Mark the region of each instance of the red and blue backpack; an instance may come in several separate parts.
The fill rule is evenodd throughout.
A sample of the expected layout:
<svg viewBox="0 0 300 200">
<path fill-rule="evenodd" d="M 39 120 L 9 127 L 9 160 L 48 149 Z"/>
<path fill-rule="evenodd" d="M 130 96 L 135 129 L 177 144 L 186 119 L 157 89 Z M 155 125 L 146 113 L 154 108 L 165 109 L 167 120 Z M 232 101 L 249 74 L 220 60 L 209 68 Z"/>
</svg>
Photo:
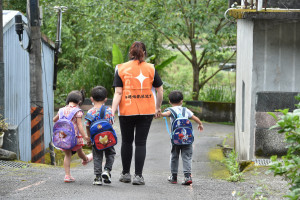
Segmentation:
<svg viewBox="0 0 300 200">
<path fill-rule="evenodd" d="M 88 113 L 85 117 L 86 120 L 90 121 L 90 134 L 91 140 L 95 148 L 99 150 L 103 150 L 110 147 L 115 146 L 117 143 L 117 138 L 116 133 L 109 121 L 109 119 L 105 119 L 105 115 L 107 107 L 103 104 L 100 109 L 99 115 L 93 116 L 92 114 Z"/>
<path fill-rule="evenodd" d="M 177 113 L 171 108 L 167 108 L 165 111 L 169 110 L 171 113 L 174 119 L 171 125 L 171 133 L 168 126 L 168 124 L 167 120 L 165 117 L 166 122 L 167 130 L 170 136 L 172 144 L 179 145 L 185 145 L 192 144 L 194 140 L 194 137 L 192 125 L 191 121 L 185 116 L 186 114 L 186 108 L 184 107 L 183 106 L 182 113 Z"/>
<path fill-rule="evenodd" d="M 76 146 L 77 142 L 77 139 L 74 126 L 71 120 L 77 112 L 81 110 L 82 109 L 76 108 L 75 108 L 71 111 L 67 117 L 64 115 L 64 111 L 62 107 L 59 111 L 59 120 L 54 124 L 53 129 L 53 134 L 52 141 L 55 147 L 57 148 L 69 150 Z"/>
</svg>

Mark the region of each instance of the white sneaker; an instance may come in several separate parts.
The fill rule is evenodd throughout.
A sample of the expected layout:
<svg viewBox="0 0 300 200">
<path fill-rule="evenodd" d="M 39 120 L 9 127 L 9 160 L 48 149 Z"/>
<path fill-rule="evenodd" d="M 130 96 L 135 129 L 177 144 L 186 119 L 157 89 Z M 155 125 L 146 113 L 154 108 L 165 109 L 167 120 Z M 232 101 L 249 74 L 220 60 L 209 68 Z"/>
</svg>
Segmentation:
<svg viewBox="0 0 300 200">
<path fill-rule="evenodd" d="M 101 175 L 101 176 L 103 179 L 104 183 L 109 184 L 111 183 L 111 175 L 109 171 L 107 170 L 105 170 Z"/>
<path fill-rule="evenodd" d="M 135 185 L 145 185 L 144 179 L 143 176 L 135 175 L 133 179 L 133 180 L 132 184 Z"/>
<path fill-rule="evenodd" d="M 131 182 L 131 175 L 128 173 L 125 174 L 121 173 L 119 180 L 120 182 L 129 183 Z"/>
<path fill-rule="evenodd" d="M 101 176 L 99 176 L 97 175 L 94 180 L 93 183 L 93 185 L 102 185 L 102 180 Z"/>
</svg>

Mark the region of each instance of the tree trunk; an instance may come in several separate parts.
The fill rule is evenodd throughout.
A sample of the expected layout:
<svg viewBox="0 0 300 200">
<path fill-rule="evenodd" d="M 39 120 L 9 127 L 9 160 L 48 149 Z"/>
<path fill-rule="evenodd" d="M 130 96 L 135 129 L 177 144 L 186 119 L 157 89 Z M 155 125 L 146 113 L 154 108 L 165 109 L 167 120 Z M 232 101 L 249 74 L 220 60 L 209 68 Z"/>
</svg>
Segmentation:
<svg viewBox="0 0 300 200">
<path fill-rule="evenodd" d="M 193 100 L 198 100 L 199 94 L 199 89 L 200 91 L 199 84 L 199 72 L 200 70 L 197 64 L 197 62 L 193 62 L 192 64 L 193 70 L 193 94 L 192 96 Z"/>
</svg>

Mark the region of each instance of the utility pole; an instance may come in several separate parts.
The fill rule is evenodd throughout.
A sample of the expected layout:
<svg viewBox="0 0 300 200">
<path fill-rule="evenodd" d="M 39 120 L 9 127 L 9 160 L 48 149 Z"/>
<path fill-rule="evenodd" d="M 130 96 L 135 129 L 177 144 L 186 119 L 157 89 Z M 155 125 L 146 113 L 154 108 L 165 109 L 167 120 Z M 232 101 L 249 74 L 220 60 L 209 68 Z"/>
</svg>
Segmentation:
<svg viewBox="0 0 300 200">
<path fill-rule="evenodd" d="M 3 51 L 3 19 L 2 4 L 2 0 L 0 0 L 0 113 L 4 118 L 4 100 L 5 90 L 4 69 Z"/>
<path fill-rule="evenodd" d="M 40 23 L 39 4 L 39 0 L 27 0 L 27 9 L 28 23 L 30 34 L 31 45 L 31 49 L 29 52 L 30 74 L 30 95 L 31 117 L 31 162 L 38 163 L 44 163 L 44 121 L 43 98 L 42 68 L 41 57 L 41 38 Z"/>
<path fill-rule="evenodd" d="M 53 90 L 56 90 L 57 77 L 58 59 L 59 53 L 61 53 L 61 36 L 62 18 L 62 13 L 66 11 L 67 9 L 67 7 L 63 6 L 55 6 L 54 8 L 58 14 L 57 21 L 57 30 L 56 34 L 55 49 L 54 69 L 53 86 Z"/>
</svg>

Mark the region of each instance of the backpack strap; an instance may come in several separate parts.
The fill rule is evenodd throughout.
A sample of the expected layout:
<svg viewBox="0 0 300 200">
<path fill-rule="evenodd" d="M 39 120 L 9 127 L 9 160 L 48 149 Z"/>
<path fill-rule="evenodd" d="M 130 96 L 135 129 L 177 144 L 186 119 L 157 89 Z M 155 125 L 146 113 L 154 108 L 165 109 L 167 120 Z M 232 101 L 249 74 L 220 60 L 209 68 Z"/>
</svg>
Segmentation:
<svg viewBox="0 0 300 200">
<path fill-rule="evenodd" d="M 100 119 L 104 119 L 106 110 L 107 107 L 104 105 L 102 105 L 99 112 L 99 115 L 93 116 L 92 114 L 88 113 L 86 114 L 85 119 L 89 121 L 90 121 L 91 125 L 92 124 L 96 121 Z"/>
<path fill-rule="evenodd" d="M 93 121 L 94 123 L 95 118 L 92 114 L 88 113 L 87 113 L 85 117 L 86 120 L 90 121 L 91 125 Z"/>
<path fill-rule="evenodd" d="M 182 112 L 182 117 L 184 117 L 185 119 L 186 107 L 183 107 Z"/>
<path fill-rule="evenodd" d="M 69 120 L 71 120 L 77 112 L 81 110 L 82 109 L 76 108 L 74 108 L 69 114 L 66 118 Z"/>
<path fill-rule="evenodd" d="M 166 127 L 167 131 L 171 138 L 172 138 L 172 135 L 170 131 L 168 126 L 168 122 L 166 117 L 162 117 L 165 119 Z"/>
<path fill-rule="evenodd" d="M 108 108 L 104 105 L 102 105 L 100 109 L 99 115 L 100 119 L 104 119 L 105 117 L 106 108 Z"/>
<path fill-rule="evenodd" d="M 165 109 L 165 111 L 170 111 L 174 118 L 174 121 L 177 117 L 178 119 L 178 117 L 175 111 L 173 110 L 175 109 L 173 109 L 169 107 L 170 108 Z"/>
<path fill-rule="evenodd" d="M 64 118 L 65 118 L 63 110 L 64 112 L 64 109 L 62 108 L 60 108 L 58 112 L 59 115 L 59 119 Z"/>
</svg>

